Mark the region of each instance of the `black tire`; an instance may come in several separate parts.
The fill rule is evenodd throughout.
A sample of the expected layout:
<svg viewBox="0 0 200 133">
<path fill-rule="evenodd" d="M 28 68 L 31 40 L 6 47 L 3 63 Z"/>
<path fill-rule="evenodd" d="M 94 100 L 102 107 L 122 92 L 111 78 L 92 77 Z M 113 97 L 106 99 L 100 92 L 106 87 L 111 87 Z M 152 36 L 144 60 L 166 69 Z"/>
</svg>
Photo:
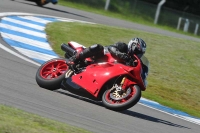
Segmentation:
<svg viewBox="0 0 200 133">
<path fill-rule="evenodd" d="M 135 85 L 130 87 L 126 90 L 131 89 L 129 90 L 134 91 L 134 95 L 130 97 L 126 102 L 126 99 L 124 103 L 124 101 L 122 103 L 121 101 L 123 100 L 116 101 L 118 100 L 113 100 L 110 96 L 109 94 L 112 93 L 111 90 L 111 89 L 105 91 L 102 96 L 102 101 L 104 106 L 109 109 L 116 111 L 120 111 L 125 110 L 135 105 L 140 100 L 141 96 L 141 90 L 139 86 L 137 85 Z M 124 97 L 123 101 L 124 99 L 125 99 Z"/>
<path fill-rule="evenodd" d="M 56 58 L 51 60 L 50 60 L 46 62 L 40 66 L 36 73 L 36 81 L 39 86 L 46 89 L 51 90 L 55 90 L 60 88 L 62 80 L 65 78 L 65 73 L 67 72 L 68 68 L 67 64 L 64 62 L 66 62 L 65 59 L 61 58 Z M 47 76 L 48 75 L 48 77 L 44 77 Z M 46 74 L 47 72 L 48 74 Z M 53 77 L 54 76 L 56 77 Z"/>
</svg>

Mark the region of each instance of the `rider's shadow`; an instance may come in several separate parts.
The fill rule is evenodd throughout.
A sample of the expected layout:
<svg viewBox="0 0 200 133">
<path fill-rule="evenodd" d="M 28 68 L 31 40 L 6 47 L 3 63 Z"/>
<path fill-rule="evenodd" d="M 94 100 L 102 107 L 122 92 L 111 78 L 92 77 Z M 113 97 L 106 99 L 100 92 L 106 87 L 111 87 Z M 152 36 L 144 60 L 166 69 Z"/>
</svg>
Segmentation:
<svg viewBox="0 0 200 133">
<path fill-rule="evenodd" d="M 157 118 L 147 115 L 136 112 L 129 110 L 126 110 L 119 112 L 130 116 L 131 116 L 141 119 L 150 121 L 163 124 L 176 127 L 181 128 L 192 129 L 178 124 L 173 123 L 169 121 L 164 120 Z"/>
<path fill-rule="evenodd" d="M 56 90 L 53 92 L 58 92 L 58 93 L 66 95 L 71 97 L 85 101 L 90 103 L 104 107 L 102 104 L 102 102 L 97 101 L 89 99 L 90 98 L 87 98 L 77 95 L 70 93 L 69 93 L 65 91 L 60 90 Z"/>
<path fill-rule="evenodd" d="M 126 110 L 122 111 L 114 111 L 117 112 L 130 116 L 141 119 L 149 121 L 163 124 L 176 127 L 181 128 L 192 129 L 178 124 L 173 123 L 169 121 L 164 120 L 157 118 L 147 115 L 136 112 L 129 110 Z M 76 95 L 66 92 L 59 90 L 54 91 L 71 97 L 82 100 L 83 101 L 85 101 L 93 104 L 96 105 L 103 107 L 104 107 L 102 103 L 102 102 L 95 101 L 90 99 L 86 98 Z"/>
<path fill-rule="evenodd" d="M 84 18 L 91 19 L 91 18 L 77 14 L 66 11 L 53 8 L 49 7 L 48 7 L 44 5 L 45 6 L 41 7 L 47 9 L 60 12 L 65 13 L 72 15 L 73 15 Z M 14 1 L 16 2 L 25 4 L 29 5 L 38 6 L 34 3 L 33 4 L 31 3 L 21 2 L 19 1 Z M 27 1 L 33 1 L 34 2 L 34 0 L 24 0 Z M 51 4 L 51 3 L 50 2 L 50 4 Z"/>
</svg>

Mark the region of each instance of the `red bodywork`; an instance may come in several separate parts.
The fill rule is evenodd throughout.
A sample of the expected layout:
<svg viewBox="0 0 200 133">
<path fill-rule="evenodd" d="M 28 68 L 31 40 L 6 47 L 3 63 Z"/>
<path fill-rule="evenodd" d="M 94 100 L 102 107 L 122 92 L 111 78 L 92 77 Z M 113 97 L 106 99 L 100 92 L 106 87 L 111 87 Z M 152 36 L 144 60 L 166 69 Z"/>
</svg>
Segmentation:
<svg viewBox="0 0 200 133">
<path fill-rule="evenodd" d="M 116 62 L 116 60 L 112 57 L 110 53 L 107 53 L 103 58 L 99 59 L 101 62 L 102 63 L 98 63 L 92 64 L 86 67 L 86 69 L 82 72 L 78 74 L 72 76 L 72 81 L 80 86 L 86 90 L 94 96 L 97 97 L 104 84 L 111 79 L 118 76 L 123 75 L 126 77 L 130 77 L 129 78 L 125 78 L 122 88 L 124 89 L 131 85 L 133 85 L 137 84 L 143 92 L 146 88 L 141 77 L 142 68 L 140 59 L 136 56 L 135 56 L 137 64 L 135 67 L 131 66 L 127 66 L 122 64 L 123 63 Z"/>
</svg>

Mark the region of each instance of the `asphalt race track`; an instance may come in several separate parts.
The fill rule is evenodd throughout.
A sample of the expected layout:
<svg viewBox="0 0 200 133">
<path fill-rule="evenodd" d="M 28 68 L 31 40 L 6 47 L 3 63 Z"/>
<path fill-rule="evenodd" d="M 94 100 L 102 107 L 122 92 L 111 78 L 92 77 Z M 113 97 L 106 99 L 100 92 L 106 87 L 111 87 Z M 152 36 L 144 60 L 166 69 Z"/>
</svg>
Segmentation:
<svg viewBox="0 0 200 133">
<path fill-rule="evenodd" d="M 175 133 L 179 132 L 184 133 L 200 133 L 200 127 L 198 123 L 190 122 L 160 111 L 147 107 L 142 104 L 138 104 L 130 109 L 122 112 L 116 112 L 106 109 L 99 103 L 72 95 L 71 94 L 61 90 L 54 92 L 43 89 L 38 86 L 35 81 L 35 74 L 39 65 L 39 63 L 30 57 L 22 54 L 12 46 L 8 45 L 8 43 L 3 37 L 0 40 L 0 76 L 1 74 L 0 83 L 0 103 L 2 104 L 9 105 L 49 118 L 63 122 L 83 128 L 96 133 L 153 133 Z M 192 40 L 200 41 L 200 39 L 166 31 L 124 21 L 110 18 L 86 12 L 70 8 L 49 4 L 42 8 L 37 6 L 33 2 L 22 0 L 17 0 L 13 1 L 9 0 L 0 0 L 0 13 L 16 12 L 36 14 L 48 15 L 70 19 L 80 20 L 89 22 L 105 24 L 106 25 L 112 25 L 151 32 L 179 38 L 186 38 Z M 1 15 L 0 18 L 4 19 Z"/>
</svg>

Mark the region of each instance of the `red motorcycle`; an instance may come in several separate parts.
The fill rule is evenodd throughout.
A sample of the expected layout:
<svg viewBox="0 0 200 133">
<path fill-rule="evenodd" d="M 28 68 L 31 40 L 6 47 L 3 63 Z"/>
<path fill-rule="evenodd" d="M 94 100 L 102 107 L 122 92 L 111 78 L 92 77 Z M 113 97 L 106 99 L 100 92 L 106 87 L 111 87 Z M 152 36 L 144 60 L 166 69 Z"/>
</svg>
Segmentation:
<svg viewBox="0 0 200 133">
<path fill-rule="evenodd" d="M 123 64 L 123 61 L 119 61 L 113 58 L 109 52 L 105 48 L 104 53 L 105 53 L 104 57 L 95 60 L 92 58 L 87 58 L 83 61 L 79 61 L 74 69 L 69 69 L 69 67 L 66 63 L 66 58 L 70 58 L 72 56 L 77 52 L 81 52 L 85 47 L 75 42 L 70 42 L 67 44 L 62 44 L 61 49 L 65 52 L 65 58 L 58 58 L 53 59 L 46 62 L 40 66 L 36 74 L 36 81 L 39 86 L 46 89 L 51 90 L 55 90 L 61 88 L 77 95 L 89 98 L 97 101 L 101 101 L 106 108 L 117 111 L 125 110 L 133 106 L 140 100 L 141 96 L 141 91 L 145 91 L 147 82 L 146 83 L 146 78 L 148 74 L 148 69 L 149 63 L 146 57 L 142 56 L 143 57 L 139 59 L 136 55 L 133 55 L 133 61 L 127 65 Z"/>
</svg>

